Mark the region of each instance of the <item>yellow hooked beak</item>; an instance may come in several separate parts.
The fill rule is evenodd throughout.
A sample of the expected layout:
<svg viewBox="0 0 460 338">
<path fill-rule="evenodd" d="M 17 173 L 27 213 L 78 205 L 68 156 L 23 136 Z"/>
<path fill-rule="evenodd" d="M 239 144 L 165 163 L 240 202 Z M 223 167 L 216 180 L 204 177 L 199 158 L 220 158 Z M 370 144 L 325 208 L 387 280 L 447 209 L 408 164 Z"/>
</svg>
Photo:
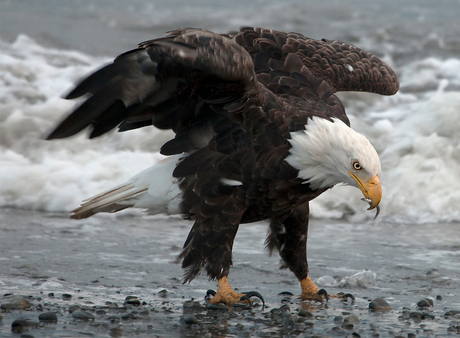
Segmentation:
<svg viewBox="0 0 460 338">
<path fill-rule="evenodd" d="M 370 207 L 367 209 L 370 210 L 377 208 L 377 212 L 375 218 L 376 218 L 379 213 L 380 209 L 379 205 L 382 195 L 382 190 L 379 178 L 377 175 L 372 178 L 367 182 L 365 182 L 352 172 L 350 171 L 349 173 L 352 178 L 355 179 L 364 196 L 364 200 L 369 203 Z"/>
</svg>

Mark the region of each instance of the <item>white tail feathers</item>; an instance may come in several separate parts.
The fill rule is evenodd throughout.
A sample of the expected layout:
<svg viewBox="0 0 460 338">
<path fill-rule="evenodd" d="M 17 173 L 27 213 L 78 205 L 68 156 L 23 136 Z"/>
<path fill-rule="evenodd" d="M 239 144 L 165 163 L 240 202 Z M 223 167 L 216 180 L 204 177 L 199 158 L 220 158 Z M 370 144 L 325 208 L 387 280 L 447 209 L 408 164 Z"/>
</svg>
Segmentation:
<svg viewBox="0 0 460 338">
<path fill-rule="evenodd" d="M 86 218 L 100 212 L 116 212 L 131 207 L 147 209 L 149 214 L 157 214 L 161 213 L 169 215 L 180 213 L 181 192 L 179 188 L 177 180 L 172 177 L 172 173 L 181 155 L 175 155 L 167 158 L 159 162 L 154 166 L 147 169 L 136 175 L 123 184 L 83 201 L 81 206 L 71 211 L 71 218 L 77 219 Z"/>
</svg>

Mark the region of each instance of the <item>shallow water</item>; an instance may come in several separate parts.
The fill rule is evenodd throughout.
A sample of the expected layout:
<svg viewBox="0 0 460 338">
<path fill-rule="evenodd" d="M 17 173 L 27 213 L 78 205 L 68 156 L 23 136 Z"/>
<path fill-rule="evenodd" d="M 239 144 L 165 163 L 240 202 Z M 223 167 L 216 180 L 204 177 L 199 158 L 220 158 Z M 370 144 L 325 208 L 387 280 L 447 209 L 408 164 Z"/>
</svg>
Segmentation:
<svg viewBox="0 0 460 338">
<path fill-rule="evenodd" d="M 47 309 L 57 312 L 58 323 L 28 330 L 33 336 L 93 334 L 107 336 L 115 327 L 126 334 L 133 331 L 147 336 L 154 333 L 164 336 L 194 335 L 197 329 L 180 323 L 184 301 L 195 299 L 203 305 L 206 290 L 215 288 L 216 284 L 203 276 L 184 286 L 180 281 L 182 276 L 180 265 L 174 263 L 191 224 L 178 218 L 132 216 L 128 217 L 103 216 L 81 221 L 69 220 L 65 215 L 5 209 L 0 212 L 0 262 L 1 266 L 0 287 L 2 294 L 10 293 L 31 297 L 31 311 L 15 311 L 3 313 L 0 329 L 1 336 L 11 336 L 11 322 L 22 316 L 37 321 L 38 315 Z M 293 298 L 285 300 L 277 294 L 285 290 L 297 295 L 301 289 L 292 273 L 279 269 L 279 256 L 267 257 L 263 247 L 266 231 L 264 222 L 241 226 L 234 247 L 234 264 L 229 275 L 232 285 L 242 291 L 259 291 L 265 298 L 267 309 L 256 307 L 250 312 L 230 311 L 230 318 L 221 318 L 226 324 L 224 336 L 235 336 L 238 325 L 248 326 L 244 331 L 252 330 L 255 336 L 262 335 L 268 330 L 276 335 L 284 334 L 283 324 L 259 324 L 256 331 L 248 317 L 262 322 L 276 308 L 288 303 L 293 321 L 299 318 L 298 311 L 306 306 L 315 315 L 311 332 L 302 322 L 298 334 L 314 334 L 327 335 L 335 332 L 340 335 L 355 332 L 364 338 L 378 332 L 382 338 L 413 333 L 418 337 L 447 336 L 449 330 L 460 318 L 444 317 L 447 311 L 460 309 L 459 287 L 460 247 L 457 240 L 460 236 L 460 228 L 454 223 L 396 225 L 387 223 L 368 223 L 352 225 L 348 223 L 313 219 L 310 228 L 308 252 L 311 278 L 320 286 L 332 294 L 340 292 L 351 293 L 357 298 L 355 305 L 331 298 L 327 306 L 317 304 L 312 306 Z M 73 319 L 69 313 L 69 306 L 78 304 L 96 317 L 91 323 Z M 350 314 L 357 315 L 360 321 L 352 330 L 341 331 L 333 318 Z M 369 301 L 379 297 L 384 298 L 394 309 L 387 313 L 377 314 L 369 311 Z M 145 305 L 133 308 L 122 308 L 126 296 L 137 296 Z M 418 311 L 433 315 L 434 319 L 417 320 L 409 318 L 409 313 Z M 96 310 L 107 307 L 107 302 L 116 303 L 120 309 L 97 316 Z M 134 312 L 137 317 L 144 310 L 149 310 L 149 316 L 128 320 L 119 320 L 121 315 Z M 416 302 L 427 298 L 434 300 L 434 306 L 423 310 L 417 309 Z M 63 293 L 72 295 L 71 300 L 62 300 Z M 110 321 L 109 314 L 118 318 L 114 323 Z M 5 299 L 0 299 L 0 303 L 8 303 Z M 212 316 L 225 316 L 221 313 Z"/>
</svg>

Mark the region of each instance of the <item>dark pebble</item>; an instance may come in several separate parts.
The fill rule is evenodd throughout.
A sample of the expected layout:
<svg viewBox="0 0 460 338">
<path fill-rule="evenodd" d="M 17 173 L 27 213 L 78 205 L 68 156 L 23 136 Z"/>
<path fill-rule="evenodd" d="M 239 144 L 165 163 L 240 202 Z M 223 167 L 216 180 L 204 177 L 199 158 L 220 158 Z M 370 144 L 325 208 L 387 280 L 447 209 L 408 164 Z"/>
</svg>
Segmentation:
<svg viewBox="0 0 460 338">
<path fill-rule="evenodd" d="M 159 290 L 158 295 L 163 298 L 167 298 L 168 294 L 168 291 L 165 289 L 160 291 Z"/>
<path fill-rule="evenodd" d="M 281 320 L 283 316 L 283 312 L 278 308 L 275 308 L 270 311 L 270 317 L 275 320 Z"/>
<path fill-rule="evenodd" d="M 423 315 L 423 313 L 421 312 L 411 312 L 410 314 L 410 318 L 415 319 L 422 319 Z"/>
<path fill-rule="evenodd" d="M 73 312 L 72 313 L 72 317 L 76 319 L 83 320 L 90 320 L 94 319 L 94 316 L 85 312 L 81 310 L 77 310 Z"/>
<path fill-rule="evenodd" d="M 72 305 L 70 306 L 69 307 L 69 312 L 70 314 L 74 312 L 75 311 L 80 310 L 80 306 L 78 305 Z"/>
<path fill-rule="evenodd" d="M 48 293 L 48 297 L 53 298 L 55 296 L 53 292 L 49 292 L 51 293 Z"/>
<path fill-rule="evenodd" d="M 429 299 L 424 299 L 420 300 L 417 304 L 418 307 L 423 308 L 428 307 L 432 307 L 434 305 L 433 300 Z"/>
<path fill-rule="evenodd" d="M 134 315 L 135 314 L 130 313 L 128 313 L 121 316 L 122 321 L 123 320 L 133 320 L 138 318 Z"/>
<path fill-rule="evenodd" d="M 2 321 L 3 317 L 4 316 L 0 314 L 0 321 Z"/>
<path fill-rule="evenodd" d="M 369 307 L 373 312 L 386 312 L 392 310 L 392 307 L 382 298 L 377 298 L 370 302 Z"/>
<path fill-rule="evenodd" d="M 69 300 L 73 297 L 72 296 L 71 294 L 65 294 L 67 293 L 63 294 L 62 295 L 62 299 L 65 300 Z"/>
<path fill-rule="evenodd" d="M 180 317 L 180 323 L 183 324 L 190 325 L 194 324 L 198 324 L 199 322 L 198 318 L 195 315 L 191 314 L 187 314 Z"/>
<path fill-rule="evenodd" d="M 343 321 L 343 317 L 341 316 L 336 316 L 334 319 L 334 323 L 339 324 L 341 324 Z"/>
<path fill-rule="evenodd" d="M 282 305 L 279 309 L 283 312 L 290 313 L 290 308 L 287 304 L 283 304 L 285 305 Z"/>
<path fill-rule="evenodd" d="M 37 327 L 38 325 L 38 323 L 25 319 L 21 318 L 17 318 L 19 319 L 14 320 L 11 326 L 11 331 L 14 333 L 22 333 L 27 330 L 28 327 Z"/>
<path fill-rule="evenodd" d="M 199 302 L 195 301 L 186 301 L 185 303 L 184 301 L 183 308 L 185 309 L 189 309 L 200 310 L 204 308 Z"/>
<path fill-rule="evenodd" d="M 307 321 L 303 324 L 308 328 L 312 328 L 314 326 L 314 322 Z"/>
<path fill-rule="evenodd" d="M 304 309 L 301 309 L 298 314 L 299 316 L 307 318 L 313 318 L 313 314 L 309 311 Z"/>
<path fill-rule="evenodd" d="M 128 305 L 139 306 L 141 305 L 141 303 L 137 296 L 127 296 L 125 300 L 124 305 Z"/>
<path fill-rule="evenodd" d="M 111 328 L 110 331 L 110 336 L 113 337 L 122 337 L 123 335 L 123 331 L 125 331 L 121 328 Z"/>
<path fill-rule="evenodd" d="M 345 323 L 342 324 L 342 328 L 346 329 L 347 330 L 352 330 L 354 328 L 354 324 L 350 323 L 343 322 Z"/>
<path fill-rule="evenodd" d="M 98 310 L 97 309 L 95 313 L 98 315 L 105 315 L 106 313 L 106 311 L 101 309 Z"/>
<path fill-rule="evenodd" d="M 450 310 L 446 312 L 444 316 L 447 317 L 456 316 L 454 315 L 460 314 L 460 311 L 458 310 Z"/>
<path fill-rule="evenodd" d="M 8 303 L 4 303 L 0 305 L 0 309 L 5 312 L 9 312 L 13 307 L 13 305 Z"/>
<path fill-rule="evenodd" d="M 443 299 L 441 295 L 437 295 L 436 298 L 437 301 L 442 301 Z"/>
<path fill-rule="evenodd" d="M 19 337 L 22 338 L 34 338 L 36 337 L 30 334 L 23 334 Z"/>
<path fill-rule="evenodd" d="M 53 312 L 44 312 L 39 315 L 39 320 L 45 322 L 54 323 L 52 322 L 57 322 L 57 317 L 55 313 Z"/>
</svg>

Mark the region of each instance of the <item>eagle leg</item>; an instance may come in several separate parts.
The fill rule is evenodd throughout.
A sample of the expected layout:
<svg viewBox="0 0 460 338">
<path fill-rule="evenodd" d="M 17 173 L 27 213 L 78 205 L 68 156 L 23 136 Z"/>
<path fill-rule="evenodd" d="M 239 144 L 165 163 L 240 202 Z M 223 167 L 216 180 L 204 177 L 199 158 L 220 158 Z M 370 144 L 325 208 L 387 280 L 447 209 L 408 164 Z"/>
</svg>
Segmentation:
<svg viewBox="0 0 460 338">
<path fill-rule="evenodd" d="M 270 223 L 269 232 L 266 241 L 266 246 L 270 254 L 276 249 L 285 263 L 281 268 L 288 268 L 293 272 L 300 282 L 302 291 L 300 298 L 306 300 L 323 301 L 327 301 L 329 297 L 326 291 L 318 288 L 308 275 L 309 270 L 306 253 L 307 249 L 308 222 L 309 210 L 309 203 L 307 202 L 290 210 L 290 212 L 279 218 L 273 218 Z"/>
<path fill-rule="evenodd" d="M 236 303 L 248 303 L 252 308 L 252 301 L 251 297 L 257 297 L 261 300 L 263 304 L 263 308 L 265 307 L 265 303 L 263 298 L 261 294 L 254 291 L 241 293 L 237 293 L 229 284 L 228 277 L 224 276 L 218 280 L 218 285 L 217 292 L 210 290 L 207 291 L 206 298 L 207 303 L 212 304 L 216 304 L 223 303 L 227 305 L 227 306 L 231 306 Z M 209 296 L 213 296 L 212 298 Z"/>
</svg>

